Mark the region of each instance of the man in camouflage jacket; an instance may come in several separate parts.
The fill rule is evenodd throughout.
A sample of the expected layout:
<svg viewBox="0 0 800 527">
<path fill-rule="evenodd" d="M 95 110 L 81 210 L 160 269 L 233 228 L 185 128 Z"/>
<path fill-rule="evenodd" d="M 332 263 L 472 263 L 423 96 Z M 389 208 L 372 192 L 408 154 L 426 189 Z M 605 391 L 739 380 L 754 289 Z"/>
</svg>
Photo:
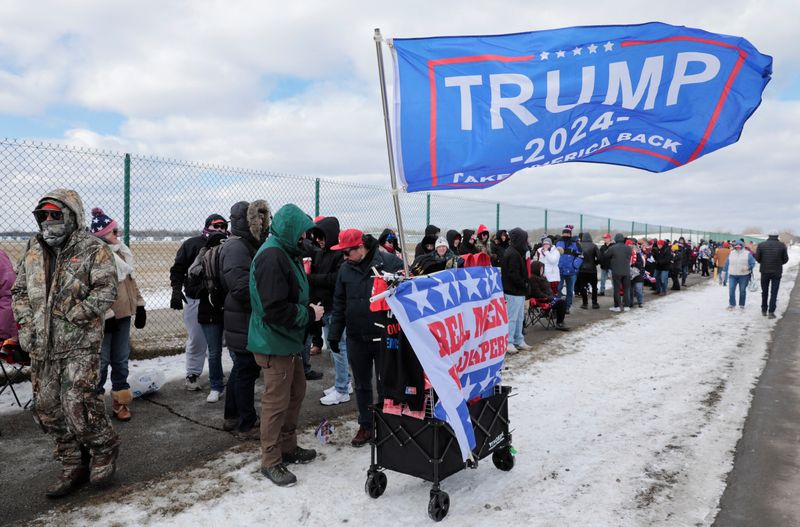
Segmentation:
<svg viewBox="0 0 800 527">
<path fill-rule="evenodd" d="M 34 212 L 40 232 L 30 242 L 17 270 L 17 280 L 12 290 L 14 315 L 19 325 L 19 344 L 31 355 L 31 376 L 34 398 L 34 416 L 46 433 L 52 434 L 56 442 L 55 457 L 64 465 L 61 477 L 45 491 L 48 497 L 63 497 L 88 480 L 97 485 L 108 484 L 114 475 L 119 440 L 106 414 L 103 400 L 96 395 L 104 315 L 116 298 L 117 274 L 113 256 L 107 245 L 86 232 L 84 211 L 80 196 L 73 190 L 58 189 L 44 195 Z"/>
</svg>

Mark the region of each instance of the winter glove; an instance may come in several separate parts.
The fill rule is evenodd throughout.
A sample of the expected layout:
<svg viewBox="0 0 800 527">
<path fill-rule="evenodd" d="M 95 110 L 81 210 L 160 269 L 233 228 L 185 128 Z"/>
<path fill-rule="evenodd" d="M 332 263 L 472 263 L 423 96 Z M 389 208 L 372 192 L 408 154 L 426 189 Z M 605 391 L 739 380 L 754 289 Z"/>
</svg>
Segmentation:
<svg viewBox="0 0 800 527">
<path fill-rule="evenodd" d="M 104 334 L 110 333 L 115 333 L 118 329 L 118 323 L 116 318 L 113 316 L 105 321 L 104 330 Z"/>
<path fill-rule="evenodd" d="M 182 310 L 184 302 L 186 302 L 186 298 L 180 289 L 173 289 L 173 291 L 170 303 L 170 308 L 174 310 Z"/>
<path fill-rule="evenodd" d="M 338 340 L 328 340 L 328 345 L 332 352 L 336 353 L 340 353 L 339 342 Z"/>
<path fill-rule="evenodd" d="M 144 306 L 137 306 L 135 316 L 134 324 L 135 328 L 139 329 L 143 329 L 146 324 L 147 314 Z"/>
</svg>

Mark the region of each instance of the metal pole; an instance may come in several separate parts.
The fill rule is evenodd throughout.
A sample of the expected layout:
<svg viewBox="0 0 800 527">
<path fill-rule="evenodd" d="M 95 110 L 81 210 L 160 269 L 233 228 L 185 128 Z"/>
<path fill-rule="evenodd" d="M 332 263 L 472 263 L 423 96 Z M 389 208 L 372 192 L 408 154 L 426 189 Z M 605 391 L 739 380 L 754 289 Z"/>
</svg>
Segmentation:
<svg viewBox="0 0 800 527">
<path fill-rule="evenodd" d="M 548 210 L 546 209 L 544 209 L 544 233 L 546 236 L 548 229 Z"/>
<path fill-rule="evenodd" d="M 634 235 L 635 226 L 635 222 L 633 220 L 631 223 L 631 237 L 635 236 Z"/>
<path fill-rule="evenodd" d="M 384 117 L 384 121 L 391 186 L 391 191 L 395 212 L 398 230 L 398 234 L 400 245 L 402 249 L 404 271 L 406 276 L 410 277 L 409 266 L 406 256 L 405 235 L 402 222 L 396 176 L 395 171 L 394 155 L 391 137 L 391 130 L 389 116 L 388 102 L 386 92 L 386 88 L 382 50 L 382 44 L 383 40 L 379 27 L 374 30 L 374 39 L 376 47 L 382 106 Z"/>
<path fill-rule="evenodd" d="M 130 155 L 126 153 L 124 159 L 124 197 L 123 226 L 124 234 L 123 238 L 125 245 L 130 246 L 130 160 L 131 162 Z"/>
<path fill-rule="evenodd" d="M 499 201 L 496 205 L 496 227 L 495 232 L 499 231 L 500 229 L 500 204 Z"/>
<path fill-rule="evenodd" d="M 607 233 L 609 233 L 610 235 L 611 230 L 610 225 L 611 227 L 611 219 L 609 218 L 607 218 Z"/>
<path fill-rule="evenodd" d="M 663 226 L 659 225 L 659 239 L 662 239 L 662 227 Z"/>
<path fill-rule="evenodd" d="M 320 179 L 316 177 L 315 182 L 315 217 L 318 217 L 320 214 Z"/>
<path fill-rule="evenodd" d="M 649 224 L 645 223 L 645 226 L 644 237 L 646 241 L 648 237 L 648 225 Z"/>
<path fill-rule="evenodd" d="M 580 214 L 579 219 L 579 232 L 583 233 L 583 214 Z"/>
<path fill-rule="evenodd" d="M 431 201 L 431 198 L 430 193 L 426 193 L 426 226 L 431 224 L 430 223 Z"/>
</svg>

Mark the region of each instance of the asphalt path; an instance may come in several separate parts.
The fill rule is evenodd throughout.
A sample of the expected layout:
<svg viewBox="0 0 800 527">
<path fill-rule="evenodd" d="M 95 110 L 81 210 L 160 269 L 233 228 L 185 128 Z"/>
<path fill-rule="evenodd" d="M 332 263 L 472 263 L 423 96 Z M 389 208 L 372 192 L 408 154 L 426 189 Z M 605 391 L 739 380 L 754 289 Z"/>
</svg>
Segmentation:
<svg viewBox="0 0 800 527">
<path fill-rule="evenodd" d="M 714 525 L 721 527 L 738 526 L 758 526 L 763 527 L 800 525 L 800 507 L 796 498 L 800 493 L 800 288 L 796 282 L 786 310 L 773 331 L 767 364 L 754 391 L 754 397 L 744 427 L 742 436 L 737 445 L 733 469 L 728 477 L 726 489 L 720 502 L 720 510 Z M 758 306 L 760 294 L 752 302 Z"/>
<path fill-rule="evenodd" d="M 34 422 L 29 411 L 0 415 L 0 479 L 3 485 L 0 507 L 0 525 L 18 525 L 56 508 L 78 506 L 82 503 L 100 501 L 105 492 L 121 492 L 163 477 L 173 472 L 188 469 L 216 456 L 221 452 L 243 444 L 234 435 L 222 430 L 223 401 L 212 405 L 205 402 L 207 390 L 187 392 L 180 381 L 167 383 L 155 394 L 135 400 L 131 408 L 133 419 L 128 423 L 113 422 L 122 439 L 115 484 L 111 490 L 99 490 L 87 485 L 65 499 L 53 501 L 44 497 L 44 489 L 58 476 L 60 465 L 52 458 L 53 442 Z M 323 380 L 309 382 L 300 417 L 300 428 L 318 425 L 325 418 L 350 416 L 355 420 L 356 407 L 354 395 L 350 402 L 331 407 L 320 406 L 319 401 L 323 389 L 333 384 L 334 374 L 329 352 L 311 358 L 313 368 L 324 373 Z M 571 314 L 565 319 L 568 326 L 575 329 L 614 316 L 608 309 L 613 305 L 609 280 L 605 296 L 598 298 L 601 309 L 579 309 L 580 298 L 576 297 Z M 526 330 L 526 341 L 534 347 L 562 333 L 537 327 Z M 645 292 L 645 305 L 660 299 L 647 288 Z M 256 409 L 260 410 L 258 402 L 263 388 L 259 380 L 256 385 Z M 687 281 L 690 287 L 704 279 L 693 273 Z M 208 381 L 205 376 L 201 378 L 207 389 Z M 110 397 L 105 401 L 110 412 Z"/>
</svg>

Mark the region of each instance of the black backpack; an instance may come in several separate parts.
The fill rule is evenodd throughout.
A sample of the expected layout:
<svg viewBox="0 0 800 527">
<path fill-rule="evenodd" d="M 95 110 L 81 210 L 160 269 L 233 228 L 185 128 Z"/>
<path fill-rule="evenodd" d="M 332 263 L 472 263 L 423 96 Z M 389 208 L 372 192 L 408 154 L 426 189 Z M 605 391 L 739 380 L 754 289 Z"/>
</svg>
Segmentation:
<svg viewBox="0 0 800 527">
<path fill-rule="evenodd" d="M 222 278 L 222 271 L 221 252 L 226 239 L 222 239 L 220 243 L 211 247 L 207 245 L 201 248 L 193 263 L 189 268 L 187 274 L 187 284 L 193 287 L 197 287 L 204 290 L 208 293 L 208 299 L 212 306 L 222 308 L 224 303 L 226 292 Z"/>
</svg>

